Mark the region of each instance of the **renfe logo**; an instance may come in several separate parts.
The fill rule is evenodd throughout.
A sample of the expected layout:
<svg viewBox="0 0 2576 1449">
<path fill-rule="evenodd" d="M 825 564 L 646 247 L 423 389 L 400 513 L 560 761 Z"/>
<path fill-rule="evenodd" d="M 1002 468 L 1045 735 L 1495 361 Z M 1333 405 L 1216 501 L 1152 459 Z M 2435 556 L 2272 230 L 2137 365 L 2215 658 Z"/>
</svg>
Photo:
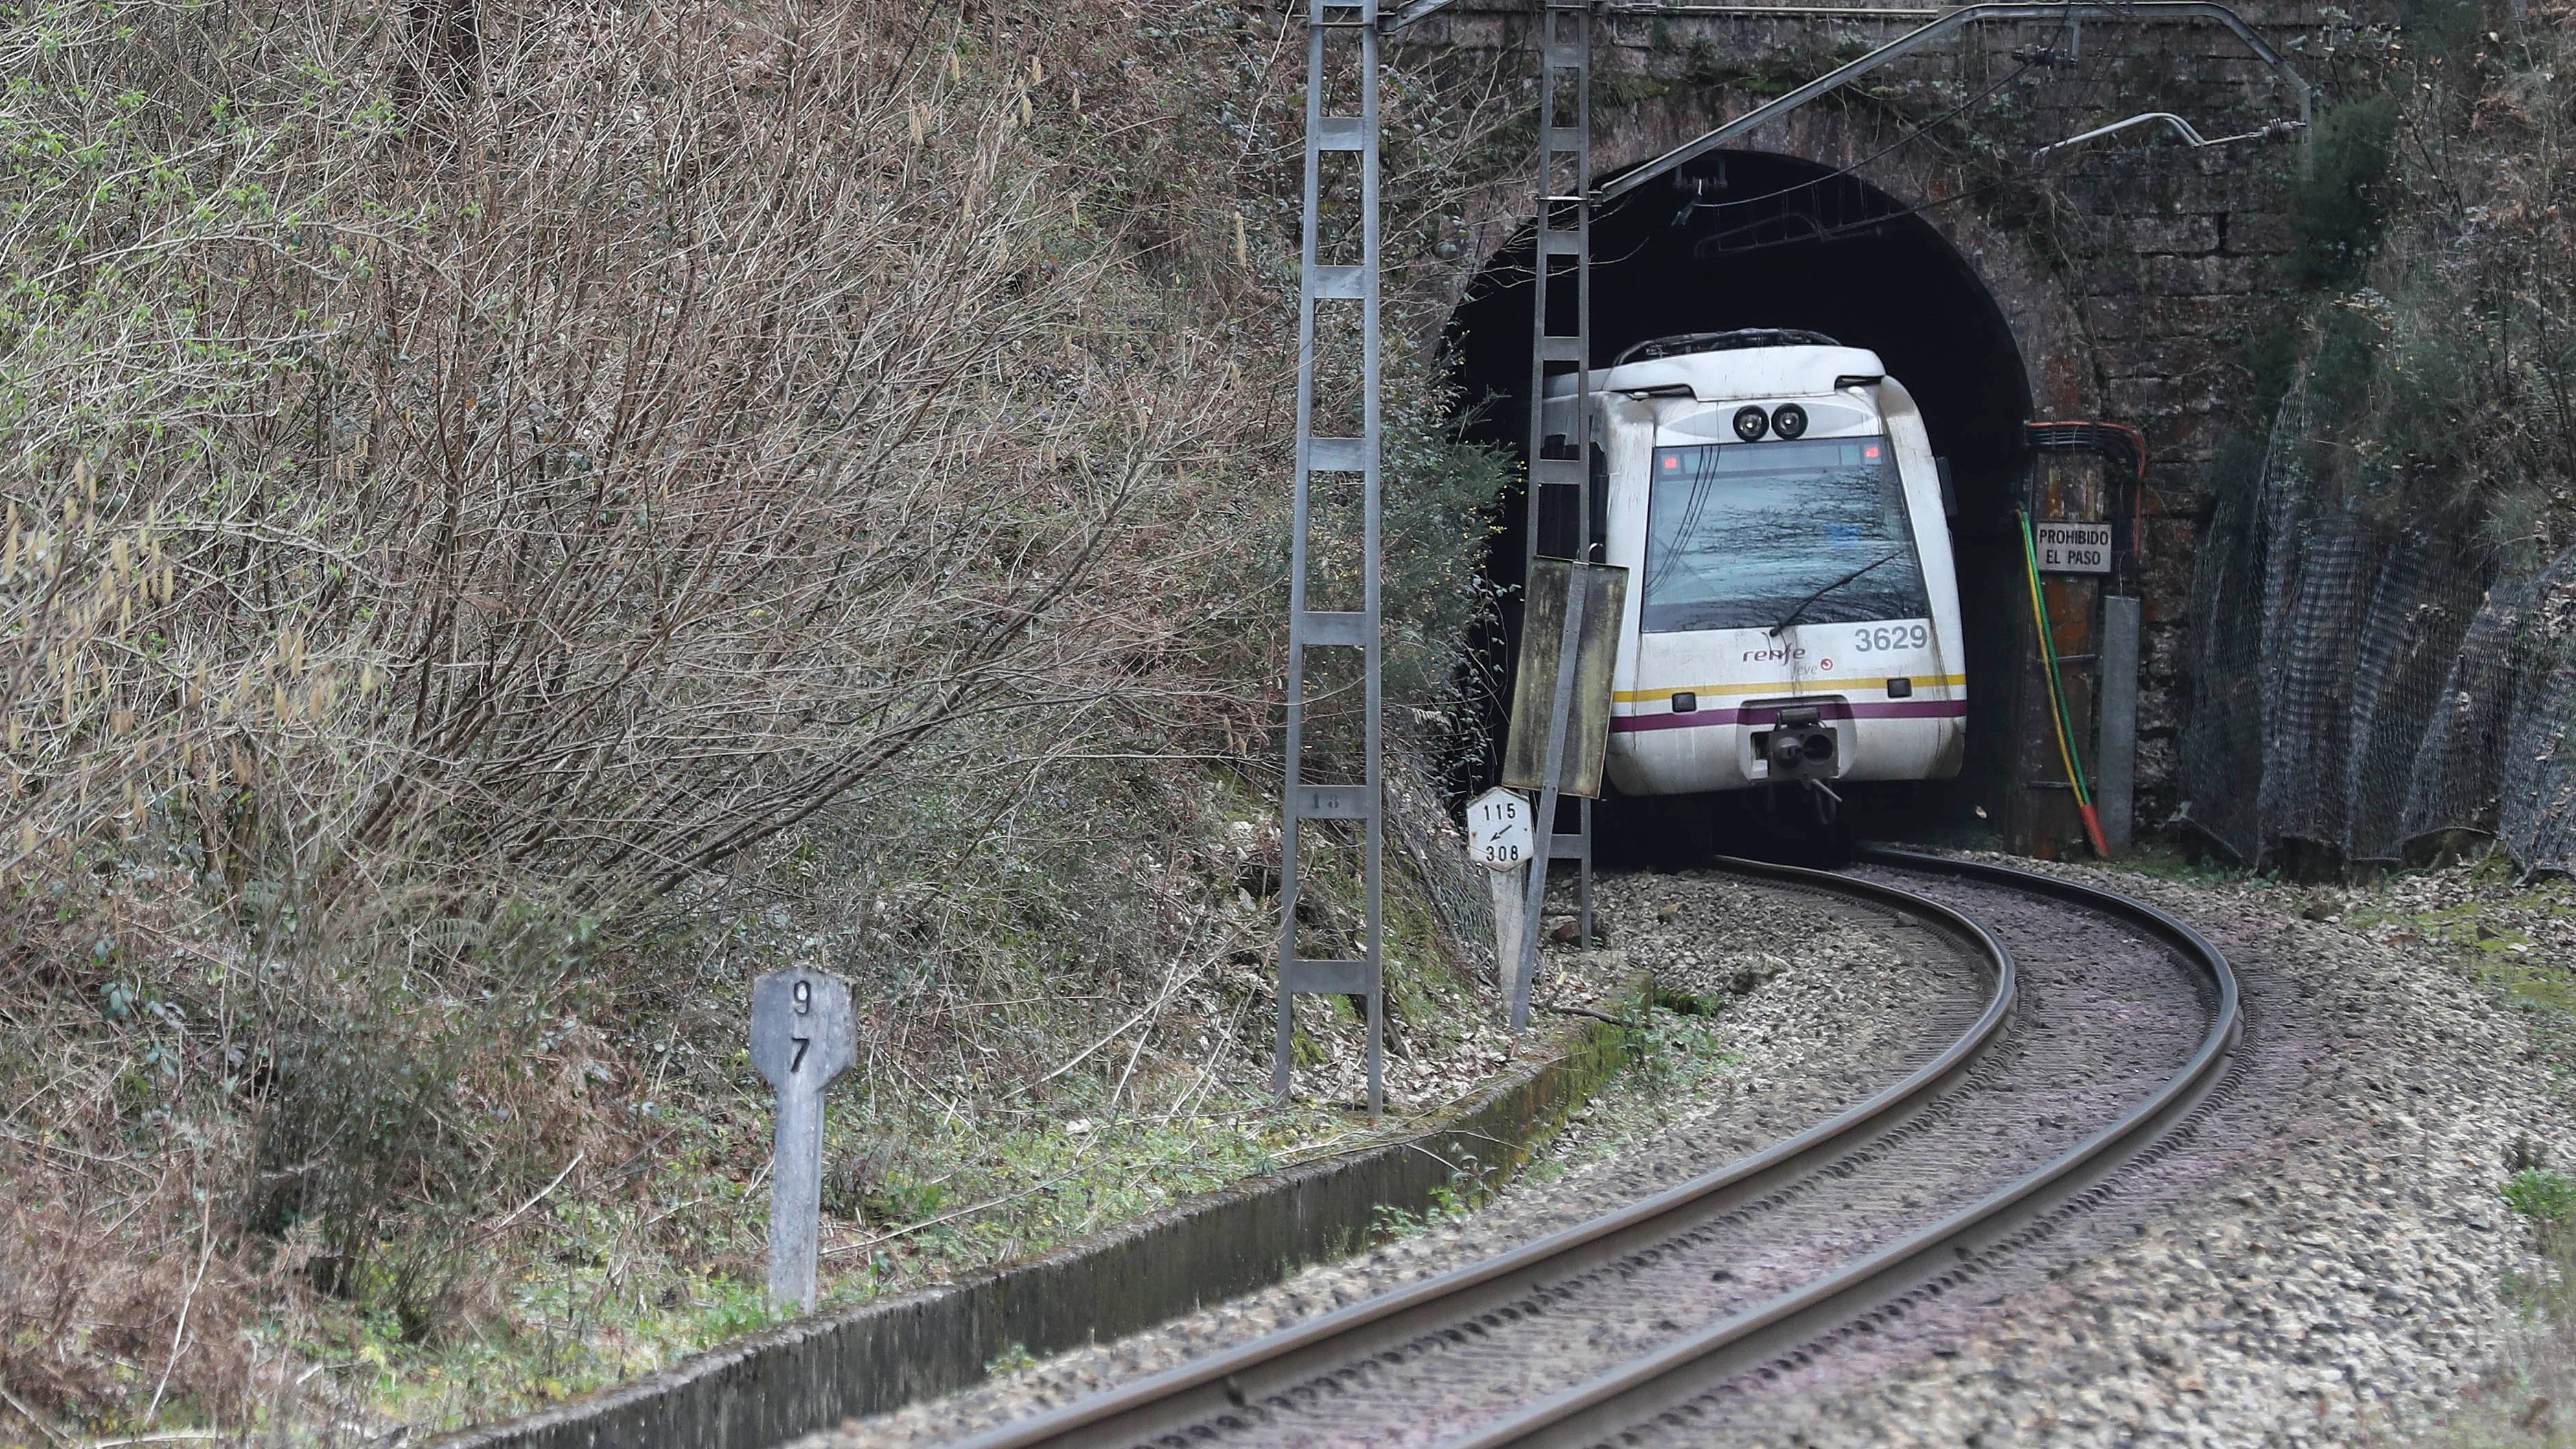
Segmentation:
<svg viewBox="0 0 2576 1449">
<path fill-rule="evenodd" d="M 1776 647 L 1746 651 L 1741 656 L 1743 662 L 1784 662 L 1805 657 L 1809 651 L 1802 647 Z"/>
</svg>

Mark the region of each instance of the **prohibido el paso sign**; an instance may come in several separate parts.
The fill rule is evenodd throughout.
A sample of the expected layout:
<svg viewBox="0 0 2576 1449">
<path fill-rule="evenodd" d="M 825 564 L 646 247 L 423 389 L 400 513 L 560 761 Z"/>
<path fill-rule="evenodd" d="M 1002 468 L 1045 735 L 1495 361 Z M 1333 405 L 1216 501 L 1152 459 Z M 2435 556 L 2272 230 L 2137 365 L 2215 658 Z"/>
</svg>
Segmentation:
<svg viewBox="0 0 2576 1449">
<path fill-rule="evenodd" d="M 2038 521 L 2034 525 L 2039 568 L 2044 572 L 2075 573 L 2109 573 L 2112 549 L 2112 527 L 2109 523 Z"/>
</svg>

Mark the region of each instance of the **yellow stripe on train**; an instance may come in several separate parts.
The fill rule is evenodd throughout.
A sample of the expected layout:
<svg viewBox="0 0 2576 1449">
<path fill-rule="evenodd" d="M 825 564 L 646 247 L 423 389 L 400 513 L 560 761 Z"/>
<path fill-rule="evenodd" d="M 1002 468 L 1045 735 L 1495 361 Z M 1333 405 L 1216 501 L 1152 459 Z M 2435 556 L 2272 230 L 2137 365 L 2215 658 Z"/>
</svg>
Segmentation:
<svg viewBox="0 0 2576 1449">
<path fill-rule="evenodd" d="M 1804 691 L 1818 692 L 1841 688 L 1883 688 L 1885 677 L 1856 673 L 1832 678 L 1819 676 L 1797 681 L 1786 680 L 1699 686 L 1642 691 L 1616 691 L 1612 698 L 1619 703 L 1634 703 L 1665 700 L 1678 693 L 1720 696 Z M 1913 676 L 1912 681 L 1917 688 L 1962 687 L 1968 682 L 1964 673 L 1946 676 Z"/>
</svg>

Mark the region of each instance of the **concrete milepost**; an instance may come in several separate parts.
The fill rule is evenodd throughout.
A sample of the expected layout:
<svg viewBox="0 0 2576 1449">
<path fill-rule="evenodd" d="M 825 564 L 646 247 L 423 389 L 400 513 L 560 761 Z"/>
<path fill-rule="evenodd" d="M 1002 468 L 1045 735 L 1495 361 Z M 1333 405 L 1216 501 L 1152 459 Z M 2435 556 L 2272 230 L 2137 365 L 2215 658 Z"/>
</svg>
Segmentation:
<svg viewBox="0 0 2576 1449">
<path fill-rule="evenodd" d="M 818 971 L 790 970 L 762 976 L 754 985 L 751 1037 L 752 1064 L 777 1091 L 768 1293 L 773 1303 L 793 1303 L 810 1313 L 816 1300 L 824 1091 L 855 1061 L 855 1031 L 848 984 L 840 978 Z"/>
<path fill-rule="evenodd" d="M 1509 789 L 1495 788 L 1483 793 L 1467 804 L 1465 820 L 1470 858 L 1487 868 L 1495 922 L 1498 987 L 1508 991 L 1520 953 L 1524 883 L 1534 851 L 1533 809 L 1523 797 Z"/>
</svg>

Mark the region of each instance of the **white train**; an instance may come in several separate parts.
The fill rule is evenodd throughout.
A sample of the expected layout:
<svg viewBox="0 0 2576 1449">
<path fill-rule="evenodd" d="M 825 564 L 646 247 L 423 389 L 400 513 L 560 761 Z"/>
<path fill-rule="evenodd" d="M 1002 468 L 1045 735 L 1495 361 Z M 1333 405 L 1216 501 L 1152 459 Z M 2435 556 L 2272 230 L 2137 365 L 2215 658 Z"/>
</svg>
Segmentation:
<svg viewBox="0 0 2576 1449">
<path fill-rule="evenodd" d="M 1940 471 L 1913 400 L 1873 354 L 1811 333 L 1756 331 L 1667 338 L 1631 347 L 1593 381 L 1595 558 L 1632 570 L 1615 677 L 1608 774 L 1619 793 L 1636 796 L 1738 791 L 1796 780 L 1830 820 L 1838 782 L 1947 779 L 1962 763 L 1967 705 L 1964 648 Z M 1573 435 L 1572 378 L 1551 389 L 1549 432 Z"/>
</svg>

